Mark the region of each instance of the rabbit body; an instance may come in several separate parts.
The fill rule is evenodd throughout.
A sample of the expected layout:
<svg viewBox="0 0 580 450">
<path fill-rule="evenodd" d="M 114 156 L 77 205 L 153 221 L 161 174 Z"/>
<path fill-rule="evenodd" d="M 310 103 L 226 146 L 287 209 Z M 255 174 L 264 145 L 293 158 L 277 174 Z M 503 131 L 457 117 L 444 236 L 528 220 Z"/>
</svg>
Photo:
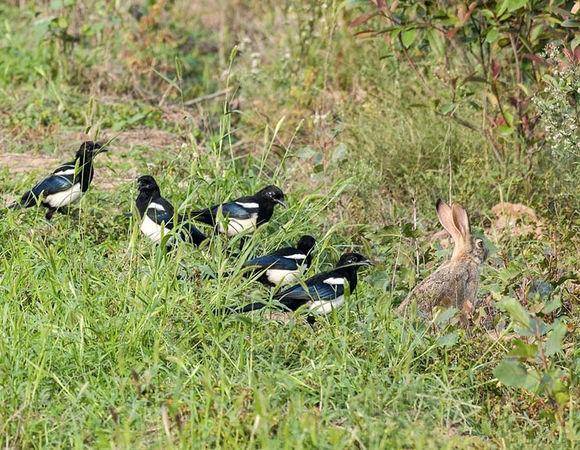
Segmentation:
<svg viewBox="0 0 580 450">
<path fill-rule="evenodd" d="M 463 208 L 457 204 L 448 205 L 439 200 L 436 207 L 438 216 L 441 223 L 451 236 L 454 243 L 454 250 L 451 259 L 443 264 L 413 289 L 399 307 L 397 312 L 404 313 L 411 302 L 416 302 L 419 315 L 426 319 L 432 317 L 434 307 L 455 307 L 460 311 L 462 323 L 466 324 L 474 308 L 479 281 L 479 276 L 482 264 L 486 260 L 488 251 L 481 239 L 475 239 L 471 236 L 467 214 Z"/>
</svg>

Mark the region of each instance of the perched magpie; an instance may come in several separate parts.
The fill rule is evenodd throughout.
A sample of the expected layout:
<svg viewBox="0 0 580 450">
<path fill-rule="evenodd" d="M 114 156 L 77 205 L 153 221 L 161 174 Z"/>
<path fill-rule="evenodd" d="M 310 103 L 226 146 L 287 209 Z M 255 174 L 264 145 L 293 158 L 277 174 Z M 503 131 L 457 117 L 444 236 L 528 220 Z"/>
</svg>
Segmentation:
<svg viewBox="0 0 580 450">
<path fill-rule="evenodd" d="M 139 194 L 136 199 L 136 206 L 142 219 L 140 230 L 150 239 L 155 243 L 159 243 L 164 235 L 167 235 L 174 227 L 174 209 L 170 202 L 161 196 L 160 189 L 153 176 L 146 175 L 137 178 Z M 207 237 L 191 224 L 187 223 L 183 215 L 177 217 L 180 229 L 179 235 L 182 239 L 195 245 L 199 245 Z"/>
<path fill-rule="evenodd" d="M 189 213 L 191 218 L 200 222 L 216 227 L 218 232 L 226 234 L 231 237 L 250 229 L 254 229 L 263 224 L 269 221 L 273 214 L 276 203 L 286 207 L 284 200 L 285 196 L 282 190 L 274 185 L 270 185 L 257 192 L 255 195 L 242 197 L 230 202 L 225 203 Z M 222 216 L 226 219 L 227 228 L 217 221 L 221 211 Z"/>
<path fill-rule="evenodd" d="M 44 206 L 48 210 L 45 216 L 47 220 L 51 219 L 55 212 L 79 200 L 89 187 L 94 176 L 93 159 L 97 154 L 108 151 L 102 144 L 90 141 L 82 143 L 73 160 L 58 167 L 52 174 L 41 181 L 23 195 L 20 201 L 10 206 L 11 208 L 30 207 L 40 205 Z"/>
<path fill-rule="evenodd" d="M 316 275 L 307 280 L 302 284 L 296 284 L 274 295 L 274 299 L 278 302 L 277 308 L 286 311 L 295 311 L 306 304 L 309 315 L 324 315 L 341 306 L 344 301 L 345 286 L 347 282 L 351 293 L 355 291 L 357 284 L 357 272 L 360 267 L 371 265 L 370 260 L 358 253 L 344 253 L 333 270 Z M 258 310 L 268 306 L 265 302 L 254 302 L 242 307 L 229 309 L 228 313 L 243 313 Z"/>
<path fill-rule="evenodd" d="M 243 267 L 250 269 L 248 273 L 251 274 L 262 273 L 258 279 L 262 284 L 273 286 L 280 284 L 289 284 L 298 281 L 298 277 L 310 266 L 312 258 L 311 254 L 316 242 L 312 236 L 305 235 L 300 238 L 295 247 L 285 247 L 275 251 L 267 255 L 251 259 L 244 262 Z"/>
</svg>

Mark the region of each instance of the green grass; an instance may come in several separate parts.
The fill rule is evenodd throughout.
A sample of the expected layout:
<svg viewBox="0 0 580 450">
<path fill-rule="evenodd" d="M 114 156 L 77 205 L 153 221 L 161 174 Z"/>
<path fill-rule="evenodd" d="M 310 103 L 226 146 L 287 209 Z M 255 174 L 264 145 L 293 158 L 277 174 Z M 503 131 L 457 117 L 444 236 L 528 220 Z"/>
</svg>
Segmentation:
<svg viewBox="0 0 580 450">
<path fill-rule="evenodd" d="M 300 1 L 292 9 L 274 2 L 185 2 L 168 2 L 149 25 L 135 21 L 124 7 L 116 8 L 109 2 L 52 2 L 51 6 L 0 4 L 0 37 L 0 159 L 1 197 L 8 202 L 50 169 L 50 165 L 15 171 L 6 155 L 23 154 L 65 162 L 85 137 L 115 138 L 108 154 L 97 157 L 94 185 L 71 215 L 59 215 L 48 225 L 41 210 L 3 211 L 0 224 L 0 442 L 4 448 L 84 447 L 113 448 L 573 448 L 578 440 L 578 354 L 573 340 L 578 326 L 577 280 L 561 281 L 578 267 L 578 187 L 572 176 L 540 154 L 531 169 L 513 157 L 498 165 L 482 138 L 432 113 L 416 96 L 414 75 L 382 56 L 379 44 L 353 40 L 338 4 Z M 255 317 L 221 317 L 211 313 L 216 308 L 270 297 L 271 291 L 237 274 L 223 278 L 223 271 L 240 266 L 243 259 L 232 256 L 240 242 L 216 237 L 198 250 L 184 244 L 168 256 L 141 237 L 136 220 L 124 217 L 136 197 L 135 177 L 148 172 L 158 179 L 165 197 L 184 209 L 212 204 L 276 183 L 288 193 L 289 209 L 277 209 L 271 222 L 257 231 L 242 253 L 254 256 L 312 233 L 319 241 L 310 274 L 331 268 L 343 251 L 356 249 L 378 263 L 361 274 L 360 285 L 343 308 L 309 328 L 297 317 L 287 325 Z M 508 315 L 493 308 L 494 299 L 508 294 L 531 308 L 558 297 L 563 305 L 548 320 L 567 315 L 571 330 L 553 364 L 565 371 L 571 395 L 569 403 L 559 410 L 546 396 L 502 386 L 492 372 L 512 346 L 508 338 L 495 339 L 482 319 L 469 333 L 450 327 L 434 332 L 396 316 L 394 309 L 418 280 L 429 273 L 450 254 L 429 236 L 439 229 L 432 204 L 437 197 L 460 199 L 470 212 L 475 232 L 485 234 L 493 253 L 482 274 L 480 296 L 490 308 L 478 312 L 505 336 L 514 331 Z M 518 236 L 494 227 L 493 206 L 503 200 L 535 207 L 542 223 L 542 233 Z M 55 35 L 38 35 L 39 19 L 66 17 L 65 30 L 82 38 L 71 45 Z M 187 106 L 187 100 L 228 87 L 238 87 L 227 96 Z M 539 281 L 551 284 L 552 293 L 533 297 L 530 286 Z M 230 59 L 235 42 L 240 50 Z"/>
</svg>

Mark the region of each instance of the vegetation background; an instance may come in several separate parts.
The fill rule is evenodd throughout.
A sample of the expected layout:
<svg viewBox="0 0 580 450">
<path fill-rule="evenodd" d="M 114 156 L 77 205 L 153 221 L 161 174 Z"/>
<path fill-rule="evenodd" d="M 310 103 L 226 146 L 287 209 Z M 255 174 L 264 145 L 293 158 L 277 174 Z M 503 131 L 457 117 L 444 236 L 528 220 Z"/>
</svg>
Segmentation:
<svg viewBox="0 0 580 450">
<path fill-rule="evenodd" d="M 166 448 L 170 447 L 277 448 L 574 448 L 579 438 L 578 270 L 579 240 L 578 103 L 580 92 L 577 2 L 511 0 L 472 2 L 205 0 L 150 0 L 134 3 L 102 0 L 0 1 L 0 191 L 7 203 L 57 163 L 67 160 L 83 139 L 111 140 L 111 152 L 97 160 L 94 184 L 74 214 L 59 216 L 49 225 L 40 211 L 4 212 L 0 225 L 0 442 L 4 448 L 65 447 Z M 141 238 L 136 221 L 125 217 L 136 195 L 134 179 L 145 172 L 157 176 L 165 196 L 184 209 L 211 204 L 276 182 L 288 193 L 290 208 L 280 212 L 245 245 L 242 257 L 267 251 L 309 232 L 320 240 L 312 273 L 330 267 L 344 249 L 357 249 L 377 262 L 344 307 L 310 328 L 298 320 L 283 325 L 252 317 L 215 317 L 212 308 L 270 296 L 269 291 L 237 275 L 225 278 L 222 271 L 242 264 L 226 250 L 239 244 L 216 238 L 199 250 L 183 246 L 170 258 Z M 475 232 L 484 236 L 493 253 L 483 272 L 478 309 L 471 330 L 457 329 L 450 312 L 437 319 L 435 332 L 397 317 L 393 312 L 415 283 L 449 256 L 449 241 L 439 231 L 433 204 L 439 197 L 466 205 Z M 201 281 L 206 272 L 218 278 Z"/>
</svg>

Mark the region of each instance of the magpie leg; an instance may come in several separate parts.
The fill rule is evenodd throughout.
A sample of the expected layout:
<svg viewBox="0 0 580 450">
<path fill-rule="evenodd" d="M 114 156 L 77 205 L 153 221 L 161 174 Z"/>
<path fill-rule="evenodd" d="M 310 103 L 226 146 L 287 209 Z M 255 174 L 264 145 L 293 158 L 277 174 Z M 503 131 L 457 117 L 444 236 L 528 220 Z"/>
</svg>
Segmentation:
<svg viewBox="0 0 580 450">
<path fill-rule="evenodd" d="M 306 318 L 306 322 L 310 325 L 312 329 L 315 329 L 316 318 L 312 315 L 307 315 Z"/>
<path fill-rule="evenodd" d="M 48 208 L 48 210 L 45 215 L 45 219 L 48 221 L 50 221 L 52 218 L 54 214 L 57 210 L 58 209 L 52 208 Z"/>
<path fill-rule="evenodd" d="M 247 236 L 241 236 L 239 240 L 240 241 L 240 245 L 239 247 L 240 251 L 243 251 L 244 246 L 249 242 L 250 238 Z"/>
</svg>

